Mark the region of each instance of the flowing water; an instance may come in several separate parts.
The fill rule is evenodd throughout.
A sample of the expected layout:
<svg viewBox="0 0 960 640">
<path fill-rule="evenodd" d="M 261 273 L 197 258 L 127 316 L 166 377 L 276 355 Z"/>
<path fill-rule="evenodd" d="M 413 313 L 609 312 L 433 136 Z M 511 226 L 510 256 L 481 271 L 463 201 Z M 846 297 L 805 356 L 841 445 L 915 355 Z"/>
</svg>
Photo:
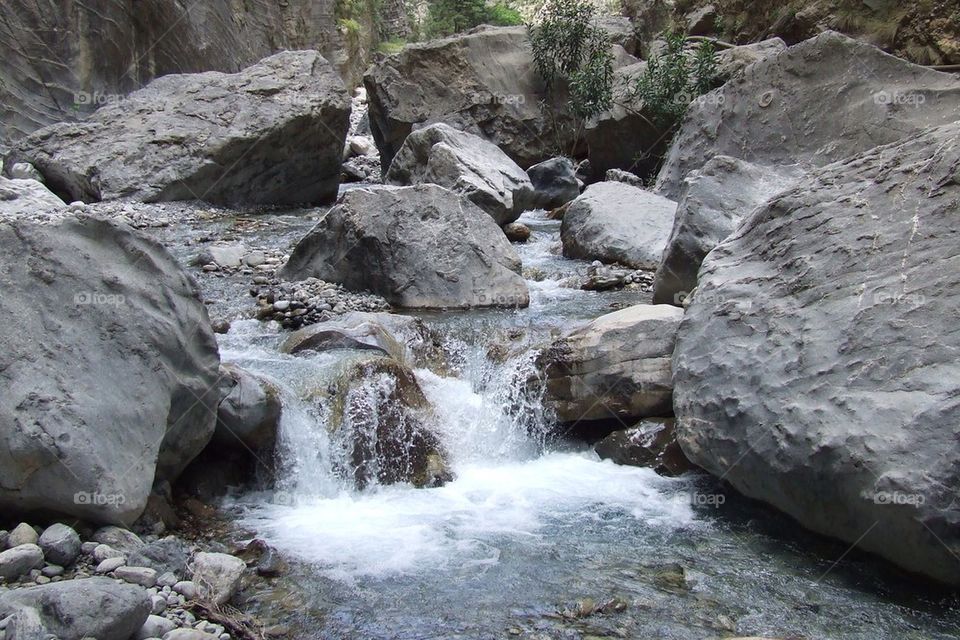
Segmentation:
<svg viewBox="0 0 960 640">
<path fill-rule="evenodd" d="M 648 469 L 623 467 L 602 461 L 584 445 L 560 439 L 536 400 L 520 395 L 516 381 L 532 373 L 532 346 L 610 310 L 646 300 L 641 291 L 594 293 L 563 287 L 563 280 L 588 265 L 558 257 L 558 224 L 527 213 L 523 220 L 535 230 L 531 242 L 519 249 L 532 287 L 530 309 L 422 315 L 444 339 L 457 364 L 452 376 L 417 369 L 417 378 L 434 409 L 432 424 L 447 450 L 456 479 L 443 487 L 373 486 L 360 492 L 342 479 L 340 447 L 327 428 L 328 417 L 307 398 L 330 377 L 346 354 L 333 352 L 292 357 L 279 353 L 280 332 L 255 321 L 237 322 L 221 342 L 223 358 L 270 378 L 283 390 L 284 398 L 277 490 L 239 496 L 231 505 L 244 525 L 292 559 L 292 575 L 283 594 L 263 595 L 264 607 L 284 605 L 295 638 L 595 638 L 694 639 L 742 636 L 915 640 L 960 637 L 960 613 L 954 596 L 929 591 L 875 560 L 847 550 L 846 546 L 801 533 L 788 520 L 761 506 L 742 500 L 703 475 L 663 479 Z M 513 356 L 498 365 L 486 356 L 492 343 L 504 344 Z"/>
</svg>

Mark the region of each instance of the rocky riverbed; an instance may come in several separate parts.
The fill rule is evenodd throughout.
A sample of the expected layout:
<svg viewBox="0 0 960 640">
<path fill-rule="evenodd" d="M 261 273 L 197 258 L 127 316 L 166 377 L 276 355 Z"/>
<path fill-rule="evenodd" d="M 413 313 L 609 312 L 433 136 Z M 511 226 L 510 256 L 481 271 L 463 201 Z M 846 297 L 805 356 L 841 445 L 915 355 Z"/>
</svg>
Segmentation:
<svg viewBox="0 0 960 640">
<path fill-rule="evenodd" d="M 960 204 L 960 78 L 895 57 L 828 29 L 796 43 L 773 39 L 738 47 L 721 41 L 713 90 L 690 103 L 682 122 L 667 126 L 633 95 L 586 123 L 538 76 L 526 28 L 480 28 L 376 58 L 359 88 L 343 85 L 337 66 L 314 50 L 265 52 L 230 72 L 168 74 L 74 121 L 49 111 L 16 122 L 36 129 L 0 143 L 0 378 L 0 640 L 354 638 L 703 638 L 941 640 L 960 637 L 956 440 L 958 252 L 953 223 Z M 617 79 L 632 83 L 654 65 L 626 17 L 596 22 Z"/>
</svg>

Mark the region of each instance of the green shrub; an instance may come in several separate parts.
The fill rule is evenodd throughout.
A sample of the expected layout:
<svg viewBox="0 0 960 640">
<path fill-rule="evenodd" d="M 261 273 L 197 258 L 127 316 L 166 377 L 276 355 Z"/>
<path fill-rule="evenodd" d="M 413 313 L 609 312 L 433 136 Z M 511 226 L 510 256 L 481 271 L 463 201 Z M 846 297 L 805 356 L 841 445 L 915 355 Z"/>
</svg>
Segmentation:
<svg viewBox="0 0 960 640">
<path fill-rule="evenodd" d="M 570 108 L 577 117 L 587 119 L 608 110 L 612 103 L 613 71 L 613 59 L 610 39 L 607 33 L 595 24 L 596 8 L 589 0 L 548 0 L 539 14 L 539 21 L 530 27 L 530 37 L 536 69 L 552 92 L 560 82 L 567 81 L 570 91 Z"/>
<path fill-rule="evenodd" d="M 634 97 L 642 101 L 645 113 L 660 127 L 673 128 L 679 124 L 692 100 L 711 90 L 716 77 L 717 69 L 716 53 L 713 44 L 708 41 L 701 41 L 692 52 L 686 49 L 686 39 L 681 35 L 670 35 L 667 39 L 667 48 L 661 56 L 651 56 L 644 71 L 632 87 Z"/>
<path fill-rule="evenodd" d="M 378 47 L 378 50 L 383 53 L 389 55 L 393 55 L 399 53 L 408 44 L 407 40 L 399 38 L 394 38 L 389 40 L 381 42 Z"/>
<path fill-rule="evenodd" d="M 489 24 L 499 26 L 508 26 L 522 24 L 521 14 L 505 0 L 488 7 L 486 0 L 430 0 L 424 31 L 428 38 L 444 37 L 467 30 L 482 24 Z"/>
</svg>

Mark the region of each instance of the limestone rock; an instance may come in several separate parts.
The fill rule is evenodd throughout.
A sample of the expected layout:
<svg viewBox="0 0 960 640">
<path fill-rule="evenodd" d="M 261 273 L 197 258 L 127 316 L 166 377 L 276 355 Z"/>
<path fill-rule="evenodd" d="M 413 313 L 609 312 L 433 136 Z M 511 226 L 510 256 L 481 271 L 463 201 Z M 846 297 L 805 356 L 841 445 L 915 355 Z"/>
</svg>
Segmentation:
<svg viewBox="0 0 960 640">
<path fill-rule="evenodd" d="M 122 225 L 93 218 L 69 218 L 48 226 L 22 222 L 0 223 L 0 313 L 9 320 L 0 326 L 0 370 L 4 371 L 5 385 L 0 404 L 0 507 L 6 511 L 46 511 L 72 515 L 95 522 L 132 523 L 144 508 L 154 480 L 173 479 L 206 444 L 213 432 L 218 360 L 217 346 L 194 281 L 162 246 Z"/>
<path fill-rule="evenodd" d="M 960 202 L 960 122 L 929 130 L 812 172 L 798 185 L 771 198 L 705 258 L 699 283 L 678 334 L 674 371 L 678 440 L 689 458 L 751 498 L 762 500 L 789 514 L 806 527 L 877 553 L 912 571 L 955 585 L 960 584 L 957 488 L 960 484 L 957 389 L 960 336 L 956 329 L 956 310 L 960 301 L 960 271 L 950 267 L 960 253 L 955 224 Z"/>
<path fill-rule="evenodd" d="M 427 183 L 443 186 L 464 196 L 488 214 L 500 225 L 515 221 L 522 212 L 533 207 L 533 185 L 525 172 L 494 144 L 478 136 L 462 132 L 441 122 L 415 131 L 408 136 L 394 158 L 384 179 L 385 184 L 405 186 Z"/>
<path fill-rule="evenodd" d="M 144 201 L 199 200 L 227 204 L 295 204 L 331 201 L 337 194 L 344 141 L 348 126 L 350 102 L 342 82 L 327 61 L 315 51 L 289 51 L 272 56 L 233 75 L 216 72 L 164 76 L 119 102 L 103 106 L 82 123 L 60 123 L 38 131 L 19 143 L 22 154 L 38 168 L 52 192 L 71 201 L 95 202 L 104 199 L 132 198 Z"/>
<path fill-rule="evenodd" d="M 538 356 L 538 368 L 542 373 L 545 384 L 545 403 L 562 423 L 570 423 L 603 420 L 635 421 L 640 418 L 672 415 L 672 386 L 671 361 L 677 328 L 684 311 L 668 305 L 637 305 L 602 316 L 553 343 Z"/>
<path fill-rule="evenodd" d="M 420 185 L 413 187 L 386 187 L 352 190 L 344 194 L 338 203 L 296 246 L 280 275 L 287 280 L 301 280 L 312 277 L 341 284 L 350 289 L 373 291 L 395 306 L 411 308 L 525 307 L 529 302 L 528 286 L 519 274 L 520 260 L 496 223 L 473 204 L 451 191 L 434 185 Z"/>
<path fill-rule="evenodd" d="M 621 182 L 605 182 L 592 185 L 579 197 L 570 204 L 563 218 L 561 236 L 564 256 L 620 264 L 636 268 L 655 269 L 659 264 L 673 225 L 677 203 L 652 193 Z"/>
</svg>

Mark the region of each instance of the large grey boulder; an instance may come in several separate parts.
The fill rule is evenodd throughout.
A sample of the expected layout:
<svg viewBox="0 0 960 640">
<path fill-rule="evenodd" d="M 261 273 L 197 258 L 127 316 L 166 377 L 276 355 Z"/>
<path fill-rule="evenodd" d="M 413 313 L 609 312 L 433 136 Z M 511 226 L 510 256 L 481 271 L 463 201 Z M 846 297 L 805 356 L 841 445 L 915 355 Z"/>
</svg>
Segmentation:
<svg viewBox="0 0 960 640">
<path fill-rule="evenodd" d="M 654 303 L 680 305 L 696 286 L 698 270 L 704 258 L 713 248 L 734 231 L 741 221 L 773 195 L 789 188 L 799 181 L 805 172 L 797 166 L 761 166 L 727 156 L 716 156 L 707 162 L 703 168 L 688 174 L 681 194 L 673 227 L 654 280 Z"/>
<path fill-rule="evenodd" d="M 271 452 L 276 441 L 282 409 L 279 390 L 271 383 L 233 364 L 223 364 L 220 371 L 221 379 L 221 399 L 217 412 L 217 424 L 212 441 L 215 447 L 238 448 L 248 452 Z"/>
<path fill-rule="evenodd" d="M 659 264 L 671 232 L 678 204 L 651 192 L 620 182 L 604 182 L 592 185 L 568 206 L 561 226 L 562 254 L 567 257 L 602 261 L 606 263 L 617 263 L 636 268 L 655 269 Z"/>
<path fill-rule="evenodd" d="M 213 432 L 219 356 L 205 308 L 198 298 L 196 283 L 163 247 L 121 225 L 94 218 L 68 218 L 56 224 L 40 225 L 24 222 L 0 223 L 0 311 L 6 320 L 0 327 L 0 366 L 4 379 L 4 393 L 0 395 L 0 507 L 7 512 L 43 511 L 67 514 L 92 521 L 131 524 L 144 508 L 154 480 L 173 479 L 206 444 Z"/>
<path fill-rule="evenodd" d="M 834 32 L 826 32 L 747 66 L 723 86 L 691 104 L 657 179 L 656 191 L 669 198 L 679 199 L 685 177 L 717 155 L 737 157 L 759 165 L 784 165 L 821 166 L 909 136 L 925 128 L 955 121 L 960 103 L 960 78 L 953 74 L 937 72 L 889 55 L 876 48 Z M 824 96 L 832 97 L 825 108 Z"/>
<path fill-rule="evenodd" d="M 84 638 L 95 638 L 99 640 L 129 640 L 142 626 L 150 613 L 151 602 L 146 590 L 138 586 L 127 584 L 120 584 L 109 578 L 93 577 L 80 580 L 71 580 L 8 591 L 0 595 L 0 619 L 25 612 L 42 626 L 43 631 L 63 640 L 80 640 Z"/>
<path fill-rule="evenodd" d="M 388 168 L 409 134 L 418 127 L 437 122 L 444 122 L 464 131 L 482 136 L 494 143 L 523 168 L 555 155 L 555 145 L 574 154 L 577 150 L 574 122 L 563 95 L 548 96 L 543 82 L 536 73 L 526 27 L 491 28 L 487 27 L 439 40 L 413 44 L 373 65 L 364 78 L 369 98 L 371 131 L 380 151 L 384 170 Z"/>
<path fill-rule="evenodd" d="M 637 305 L 602 316 L 553 343 L 538 356 L 538 370 L 542 371 L 545 386 L 544 403 L 561 422 L 568 423 L 607 420 L 634 421 L 641 418 L 670 416 L 672 412 L 672 385 L 671 362 L 677 328 L 683 315 L 683 310 L 669 305 Z"/>
<path fill-rule="evenodd" d="M 63 198 L 88 202 L 127 197 L 149 202 L 192 199 L 228 204 L 291 204 L 330 201 L 336 196 L 350 109 L 349 97 L 339 77 L 327 61 L 315 51 L 278 53 L 234 75 L 215 72 L 165 76 L 118 102 L 103 106 L 82 123 L 62 123 L 43 128 L 20 142 L 21 152 L 43 175 L 48 187 Z"/>
<path fill-rule="evenodd" d="M 571 201 L 580 195 L 580 186 L 573 161 L 565 157 L 558 157 L 536 164 L 526 171 L 535 192 L 534 199 L 534 205 L 538 208 L 549 210 L 555 209 Z"/>
<path fill-rule="evenodd" d="M 530 300 L 525 280 L 519 275 L 520 260 L 496 223 L 472 203 L 449 190 L 435 185 L 420 185 L 412 187 L 386 187 L 352 190 L 344 194 L 336 206 L 297 244 L 281 274 L 287 280 L 300 280 L 313 277 L 341 284 L 353 290 L 369 290 L 382 296 L 391 304 L 411 308 L 458 308 L 504 306 L 526 306 Z"/>
<path fill-rule="evenodd" d="M 32 179 L 8 179 L 0 176 L 0 220 L 7 219 L 14 219 L 43 212 L 55 212 L 65 208 L 65 203 L 48 189 L 44 184 Z"/>
<path fill-rule="evenodd" d="M 427 183 L 443 186 L 464 196 L 488 214 L 500 225 L 515 221 L 523 211 L 533 208 L 533 185 L 525 172 L 494 144 L 478 136 L 460 131 L 440 122 L 415 131 L 408 136 L 392 162 L 384 180 L 386 184 L 405 186 Z"/>
<path fill-rule="evenodd" d="M 243 2 L 158 0 L 139 2 L 76 3 L 71 0 L 5 0 L 0 30 L 0 92 L 0 138 L 15 140 L 53 122 L 81 119 L 100 106 L 121 100 L 125 95 L 166 74 L 211 71 L 235 72 L 279 51 L 317 48 L 327 56 L 341 46 L 334 0 L 247 0 Z"/>
<path fill-rule="evenodd" d="M 675 406 L 679 441 L 688 457 L 744 494 L 774 505 L 811 529 L 877 553 L 910 570 L 953 585 L 960 585 L 960 502 L 957 497 L 960 486 L 960 405 L 958 398 L 960 336 L 955 318 L 960 301 L 960 270 L 954 268 L 960 249 L 955 219 L 960 206 L 960 125 L 958 121 L 815 171 L 798 186 L 772 198 L 706 257 L 700 272 L 700 282 L 679 331 L 674 362 Z"/>
</svg>

